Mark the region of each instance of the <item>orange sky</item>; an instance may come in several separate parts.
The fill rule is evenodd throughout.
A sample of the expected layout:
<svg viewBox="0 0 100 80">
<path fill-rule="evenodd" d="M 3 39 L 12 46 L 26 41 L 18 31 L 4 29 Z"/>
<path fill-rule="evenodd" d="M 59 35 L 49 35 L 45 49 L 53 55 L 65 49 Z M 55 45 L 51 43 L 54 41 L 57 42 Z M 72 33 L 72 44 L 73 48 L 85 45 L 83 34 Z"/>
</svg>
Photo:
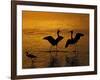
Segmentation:
<svg viewBox="0 0 100 80">
<path fill-rule="evenodd" d="M 43 30 L 52 29 L 59 29 L 57 28 L 66 29 L 79 29 L 88 30 L 89 26 L 89 15 L 87 14 L 77 14 L 73 13 L 75 14 L 71 13 L 61 13 L 47 12 L 36 12 L 28 11 L 24 11 L 22 12 L 23 24 L 23 29 L 39 29 Z"/>
</svg>

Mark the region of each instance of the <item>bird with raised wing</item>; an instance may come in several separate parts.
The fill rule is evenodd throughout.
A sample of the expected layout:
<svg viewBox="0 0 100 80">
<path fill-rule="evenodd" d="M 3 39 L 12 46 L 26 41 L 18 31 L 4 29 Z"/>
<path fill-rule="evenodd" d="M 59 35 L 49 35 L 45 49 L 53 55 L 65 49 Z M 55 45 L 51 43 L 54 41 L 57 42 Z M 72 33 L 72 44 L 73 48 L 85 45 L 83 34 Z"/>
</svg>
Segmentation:
<svg viewBox="0 0 100 80">
<path fill-rule="evenodd" d="M 82 36 L 84 36 L 84 34 L 80 33 L 76 33 L 76 35 L 73 39 L 73 30 L 69 32 L 71 32 L 71 39 L 68 39 L 66 43 L 65 48 L 66 48 L 70 45 L 74 45 L 75 44 L 79 41 Z"/>
<path fill-rule="evenodd" d="M 63 39 L 63 37 L 59 35 L 60 31 L 59 29 L 57 32 L 57 38 L 55 39 L 51 36 L 47 36 L 42 39 L 44 39 L 48 41 L 49 41 L 49 42 L 52 46 L 56 46 L 56 50 L 57 50 L 57 46 L 59 42 Z"/>
</svg>

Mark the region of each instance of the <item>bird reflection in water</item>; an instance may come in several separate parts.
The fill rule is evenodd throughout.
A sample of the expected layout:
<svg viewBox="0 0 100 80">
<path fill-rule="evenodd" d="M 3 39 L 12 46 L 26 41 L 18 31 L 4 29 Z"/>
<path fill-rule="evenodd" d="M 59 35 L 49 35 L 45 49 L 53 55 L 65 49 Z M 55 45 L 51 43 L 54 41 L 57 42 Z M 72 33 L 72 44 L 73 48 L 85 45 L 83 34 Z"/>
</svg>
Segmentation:
<svg viewBox="0 0 100 80">
<path fill-rule="evenodd" d="M 63 36 L 60 36 L 60 34 L 59 34 L 61 31 L 60 30 L 57 30 L 57 38 L 55 39 L 52 36 L 47 36 L 42 39 L 47 40 L 51 44 L 50 52 L 49 53 L 50 53 L 50 62 L 48 63 L 48 67 L 59 67 L 59 65 L 60 64 L 57 58 L 57 53 L 59 52 L 57 51 L 57 46 L 59 42 L 64 38 Z M 69 45 L 75 45 L 78 42 L 82 36 L 84 36 L 84 34 L 81 33 L 76 33 L 76 36 L 75 37 L 73 37 L 73 30 L 70 31 L 71 34 L 71 39 L 69 39 L 66 41 L 65 48 L 67 48 Z M 76 55 L 72 57 L 69 57 L 68 56 L 66 57 L 66 64 L 65 65 L 66 66 L 66 64 L 68 64 L 69 62 L 70 66 L 76 66 L 80 64 L 78 63 L 78 56 Z M 28 51 L 26 51 L 26 56 L 31 59 L 32 62 L 32 67 L 34 67 L 35 68 L 34 62 L 37 59 L 37 56 L 34 55 L 29 53 Z M 54 56 L 52 54 L 53 53 L 52 48 L 53 46 L 56 46 L 56 51 L 55 52 L 56 52 L 56 55 Z M 77 54 L 77 51 L 75 47 L 75 51 L 74 52 L 75 54 Z M 76 46 L 75 46 L 76 47 Z"/>
</svg>

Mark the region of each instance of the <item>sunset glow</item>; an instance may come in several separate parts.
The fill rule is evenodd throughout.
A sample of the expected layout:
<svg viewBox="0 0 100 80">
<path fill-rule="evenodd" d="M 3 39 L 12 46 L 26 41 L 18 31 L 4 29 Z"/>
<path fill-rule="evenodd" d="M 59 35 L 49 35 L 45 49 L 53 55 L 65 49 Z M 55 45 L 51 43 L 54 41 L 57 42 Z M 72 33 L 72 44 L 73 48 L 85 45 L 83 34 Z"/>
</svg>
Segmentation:
<svg viewBox="0 0 100 80">
<path fill-rule="evenodd" d="M 80 50 L 79 56 L 80 54 L 80 65 L 88 65 L 89 63 L 88 54 L 89 56 L 89 14 L 70 13 L 66 13 L 46 12 L 41 12 L 27 11 L 23 11 L 22 14 L 22 27 L 23 37 L 22 41 L 23 47 L 23 68 L 30 68 L 31 63 L 30 61 L 25 54 L 27 54 L 24 52 L 28 51 L 33 54 L 37 56 L 38 56 L 37 62 L 33 64 L 38 68 L 42 68 L 47 67 L 49 62 L 50 62 L 50 54 L 47 52 L 40 52 L 43 51 L 47 51 L 49 50 L 51 45 L 48 41 L 43 39 L 43 38 L 47 36 L 52 36 L 55 40 L 57 37 L 57 30 L 59 29 L 60 31 L 59 35 L 64 37 L 63 40 L 60 41 L 58 45 L 58 50 L 61 51 L 67 51 L 66 53 L 62 52 L 58 52 L 58 54 L 57 58 L 59 61 L 60 62 L 59 66 L 64 66 L 65 64 L 65 59 L 66 55 L 71 57 L 76 54 L 73 53 L 75 46 L 70 46 L 67 48 L 65 48 L 65 44 L 67 40 L 71 38 L 71 34 L 68 32 L 71 30 L 75 31 L 74 32 L 73 37 L 75 37 L 76 33 L 83 33 L 84 35 L 84 37 L 83 37 L 79 40 L 77 44 L 78 46 L 79 52 Z M 55 50 L 56 49 L 54 45 L 52 49 L 53 50 Z M 53 56 L 55 56 L 55 53 L 53 53 Z"/>
</svg>

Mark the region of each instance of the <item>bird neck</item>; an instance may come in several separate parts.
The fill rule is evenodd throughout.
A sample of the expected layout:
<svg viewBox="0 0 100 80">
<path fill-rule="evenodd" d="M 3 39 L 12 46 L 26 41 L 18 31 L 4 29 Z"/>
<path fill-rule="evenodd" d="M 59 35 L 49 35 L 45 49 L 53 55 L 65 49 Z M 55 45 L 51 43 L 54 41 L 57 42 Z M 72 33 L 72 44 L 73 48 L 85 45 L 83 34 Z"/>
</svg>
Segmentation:
<svg viewBox="0 0 100 80">
<path fill-rule="evenodd" d="M 58 32 L 57 34 L 58 38 L 60 36 Z"/>
<path fill-rule="evenodd" d="M 71 39 L 73 39 L 73 35 L 71 33 Z"/>
<path fill-rule="evenodd" d="M 73 39 L 73 32 L 71 32 L 71 39 Z"/>
</svg>

